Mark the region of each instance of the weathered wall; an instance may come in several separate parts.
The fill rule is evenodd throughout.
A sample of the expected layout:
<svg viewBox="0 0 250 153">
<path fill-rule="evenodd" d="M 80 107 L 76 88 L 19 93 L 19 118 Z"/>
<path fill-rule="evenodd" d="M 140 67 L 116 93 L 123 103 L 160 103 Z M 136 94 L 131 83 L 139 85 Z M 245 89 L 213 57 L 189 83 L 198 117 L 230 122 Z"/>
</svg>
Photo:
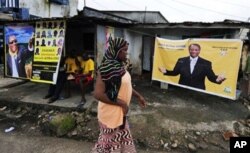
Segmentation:
<svg viewBox="0 0 250 153">
<path fill-rule="evenodd" d="M 129 43 L 128 55 L 132 65 L 133 63 L 133 68 L 132 73 L 135 74 L 140 75 L 142 70 L 141 62 L 142 44 L 142 35 L 131 31 L 129 30 L 118 28 L 114 28 L 114 37 L 124 37 Z M 97 64 L 100 65 L 102 59 L 105 52 L 105 47 L 106 37 L 105 30 L 105 26 L 98 25 L 97 28 Z"/>
<path fill-rule="evenodd" d="M 151 36 L 144 36 L 143 38 L 143 42 L 142 57 L 142 70 L 151 71 L 152 69 L 153 58 L 154 50 L 154 42 L 155 38 Z"/>
<path fill-rule="evenodd" d="M 60 5 L 53 3 L 48 3 L 47 0 L 20 0 L 19 3 L 19 7 L 22 8 L 29 8 L 29 12 L 30 14 L 46 18 L 57 17 L 67 17 L 76 15 L 77 13 L 78 0 L 69 0 L 69 5 Z"/>
<path fill-rule="evenodd" d="M 98 25 L 97 28 L 97 45 L 96 43 L 97 53 L 96 58 L 97 62 L 96 60 L 98 66 L 100 65 L 102 58 L 105 52 L 105 43 L 106 39 L 105 32 L 105 26 L 102 26 Z"/>
<path fill-rule="evenodd" d="M 97 35 L 96 33 L 97 39 L 97 57 L 96 55 L 97 65 L 99 66 L 102 60 L 103 56 L 105 52 L 106 36 L 106 27 L 101 25 L 97 25 Z M 114 26 L 114 37 L 123 37 L 123 29 L 119 28 L 115 28 Z"/>
<path fill-rule="evenodd" d="M 136 33 L 130 30 L 124 29 L 124 37 L 129 43 L 129 47 L 128 52 L 129 58 L 133 67 L 132 72 L 132 74 L 141 75 L 142 69 L 142 35 L 138 33 Z"/>
</svg>

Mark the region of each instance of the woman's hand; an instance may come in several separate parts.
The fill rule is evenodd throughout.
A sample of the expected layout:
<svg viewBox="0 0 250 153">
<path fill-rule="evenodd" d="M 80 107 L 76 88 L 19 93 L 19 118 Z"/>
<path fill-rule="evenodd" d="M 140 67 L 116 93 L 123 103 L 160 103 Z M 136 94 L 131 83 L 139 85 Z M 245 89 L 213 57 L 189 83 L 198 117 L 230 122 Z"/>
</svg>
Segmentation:
<svg viewBox="0 0 250 153">
<path fill-rule="evenodd" d="M 143 96 L 139 96 L 138 98 L 139 104 L 142 108 L 145 108 L 146 106 L 146 101 Z"/>
<path fill-rule="evenodd" d="M 122 100 L 121 99 L 117 99 L 117 103 L 121 108 L 122 106 L 122 108 L 124 115 L 124 116 L 128 113 L 128 109 L 129 109 L 127 104 Z"/>
<path fill-rule="evenodd" d="M 146 107 L 146 102 L 143 96 L 140 94 L 134 89 L 133 90 L 133 96 L 135 96 L 138 100 L 139 104 L 142 108 Z"/>
</svg>

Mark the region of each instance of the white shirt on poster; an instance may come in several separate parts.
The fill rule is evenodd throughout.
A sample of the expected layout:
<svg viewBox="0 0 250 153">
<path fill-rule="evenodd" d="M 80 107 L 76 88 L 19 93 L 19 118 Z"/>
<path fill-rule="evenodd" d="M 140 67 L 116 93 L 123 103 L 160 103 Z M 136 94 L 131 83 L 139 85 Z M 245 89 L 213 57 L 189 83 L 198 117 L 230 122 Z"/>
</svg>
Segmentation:
<svg viewBox="0 0 250 153">
<path fill-rule="evenodd" d="M 16 55 L 12 56 L 11 55 L 12 65 L 12 76 L 15 77 L 19 77 L 19 76 L 16 65 L 16 57 L 17 59 Z"/>
<path fill-rule="evenodd" d="M 197 62 L 198 58 L 199 57 L 195 57 L 195 58 L 190 57 L 190 73 L 192 74 L 195 66 Z"/>
</svg>

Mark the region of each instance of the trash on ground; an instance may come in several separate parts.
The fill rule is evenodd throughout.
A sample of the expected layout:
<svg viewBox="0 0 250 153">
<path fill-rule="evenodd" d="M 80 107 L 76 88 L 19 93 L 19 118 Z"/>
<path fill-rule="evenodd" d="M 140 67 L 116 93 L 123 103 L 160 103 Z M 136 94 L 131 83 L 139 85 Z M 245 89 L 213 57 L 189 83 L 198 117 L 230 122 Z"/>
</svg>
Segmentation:
<svg viewBox="0 0 250 153">
<path fill-rule="evenodd" d="M 231 131 L 227 131 L 223 133 L 223 136 L 224 140 L 228 141 L 230 138 L 231 137 L 238 137 L 238 136 L 235 132 Z"/>
<path fill-rule="evenodd" d="M 6 106 L 3 107 L 2 108 L 1 106 L 0 111 L 3 111 L 8 107 Z"/>
<path fill-rule="evenodd" d="M 13 127 L 9 127 L 11 128 L 5 129 L 5 133 L 7 133 L 12 131 L 16 128 Z"/>
</svg>

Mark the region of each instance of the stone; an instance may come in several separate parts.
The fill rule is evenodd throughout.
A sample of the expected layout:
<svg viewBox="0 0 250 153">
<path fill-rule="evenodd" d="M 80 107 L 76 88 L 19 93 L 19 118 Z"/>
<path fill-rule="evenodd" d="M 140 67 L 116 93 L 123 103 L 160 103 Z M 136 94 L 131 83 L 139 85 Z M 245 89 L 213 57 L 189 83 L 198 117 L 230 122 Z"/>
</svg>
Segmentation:
<svg viewBox="0 0 250 153">
<path fill-rule="evenodd" d="M 164 149 L 169 149 L 168 145 L 170 144 L 166 143 L 164 145 Z"/>
<path fill-rule="evenodd" d="M 15 111 L 15 113 L 18 113 L 22 111 L 21 107 L 18 107 Z"/>
<path fill-rule="evenodd" d="M 224 140 L 229 141 L 230 137 L 238 137 L 238 136 L 235 132 L 231 131 L 227 131 L 223 133 L 223 136 Z"/>
<path fill-rule="evenodd" d="M 235 132 L 236 133 L 240 136 L 250 136 L 250 128 L 246 126 L 239 122 L 235 122 L 233 125 Z"/>
<path fill-rule="evenodd" d="M 208 145 L 204 142 L 198 142 L 200 143 L 196 143 L 195 146 L 197 146 L 199 148 L 206 150 L 208 149 Z"/>
<path fill-rule="evenodd" d="M 48 112 L 50 113 L 48 114 L 53 114 L 54 112 L 54 110 L 52 110 Z"/>
<path fill-rule="evenodd" d="M 31 130 L 35 130 L 37 128 L 35 127 L 30 127 Z"/>
<path fill-rule="evenodd" d="M 178 146 L 178 144 L 176 143 L 174 143 L 170 146 L 173 148 L 177 148 Z"/>
<path fill-rule="evenodd" d="M 162 146 L 163 144 L 164 146 L 164 141 L 162 140 L 160 140 Z"/>
<path fill-rule="evenodd" d="M 7 109 L 7 106 L 3 106 L 5 107 L 1 107 L 0 110 L 1 111 L 3 111 Z"/>
<path fill-rule="evenodd" d="M 188 147 L 190 150 L 191 151 L 195 152 L 197 150 L 194 144 L 190 143 L 189 142 Z"/>
<path fill-rule="evenodd" d="M 78 134 L 77 130 L 73 130 L 75 131 L 72 131 L 71 135 L 72 133 L 72 136 L 76 136 Z"/>
<path fill-rule="evenodd" d="M 198 131 L 194 133 L 197 135 L 200 136 L 202 134 Z"/>
</svg>

